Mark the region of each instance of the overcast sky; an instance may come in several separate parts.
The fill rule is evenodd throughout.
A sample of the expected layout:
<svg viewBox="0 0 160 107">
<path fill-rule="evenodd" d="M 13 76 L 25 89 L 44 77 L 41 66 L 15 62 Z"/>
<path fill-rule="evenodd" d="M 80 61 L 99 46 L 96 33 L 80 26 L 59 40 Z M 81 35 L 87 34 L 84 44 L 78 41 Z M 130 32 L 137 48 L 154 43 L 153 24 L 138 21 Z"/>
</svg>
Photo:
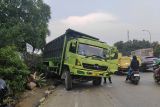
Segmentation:
<svg viewBox="0 0 160 107">
<path fill-rule="evenodd" d="M 136 39 L 143 40 L 141 39 L 149 40 L 149 34 L 148 32 L 144 32 L 142 31 L 143 29 L 151 31 L 152 41 L 159 41 L 160 39 L 160 29 L 159 31 L 160 23 L 160 0 L 44 0 L 46 3 L 50 5 L 51 9 L 52 17 L 49 23 L 49 27 L 51 34 L 47 39 L 47 42 L 50 41 L 64 33 L 66 29 L 70 28 L 79 31 L 99 38 L 103 41 L 108 43 L 109 44 L 113 44 L 114 42 L 122 40 L 123 41 L 127 41 L 127 30 L 129 30 L 130 34 L 130 39 Z"/>
</svg>

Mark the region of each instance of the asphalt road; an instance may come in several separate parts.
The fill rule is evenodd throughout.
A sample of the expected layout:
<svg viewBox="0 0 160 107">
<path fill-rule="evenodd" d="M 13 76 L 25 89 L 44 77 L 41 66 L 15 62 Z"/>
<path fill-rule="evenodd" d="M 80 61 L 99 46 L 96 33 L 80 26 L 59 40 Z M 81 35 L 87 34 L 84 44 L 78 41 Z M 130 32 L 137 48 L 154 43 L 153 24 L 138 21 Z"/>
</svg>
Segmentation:
<svg viewBox="0 0 160 107">
<path fill-rule="evenodd" d="M 151 73 L 141 73 L 141 79 L 139 84 L 138 85 L 134 85 L 129 82 L 127 83 L 123 80 L 125 80 L 125 76 L 112 76 L 113 83 L 112 85 L 108 84 L 102 84 L 102 85 L 98 87 L 92 86 L 92 84 L 90 83 L 82 84 L 78 84 L 74 85 L 74 89 L 71 91 L 67 91 L 65 90 L 63 85 L 60 85 L 56 90 L 47 100 L 43 106 L 44 107 L 160 107 L 160 85 L 156 84 L 153 79 L 153 74 Z"/>
</svg>

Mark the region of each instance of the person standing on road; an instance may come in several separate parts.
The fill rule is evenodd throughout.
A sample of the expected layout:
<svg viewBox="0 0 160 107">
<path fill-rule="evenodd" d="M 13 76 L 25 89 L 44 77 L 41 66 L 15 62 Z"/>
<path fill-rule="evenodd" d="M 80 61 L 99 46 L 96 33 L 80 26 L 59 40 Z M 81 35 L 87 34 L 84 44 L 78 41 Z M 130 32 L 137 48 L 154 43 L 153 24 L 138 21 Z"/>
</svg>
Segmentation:
<svg viewBox="0 0 160 107">
<path fill-rule="evenodd" d="M 130 70 L 129 68 L 128 72 L 126 79 L 126 82 L 128 80 L 131 75 L 133 70 L 138 70 L 139 68 L 139 61 L 138 61 L 136 56 L 133 56 L 133 58 L 130 65 Z"/>
<path fill-rule="evenodd" d="M 109 76 L 108 79 L 110 84 L 112 84 L 111 76 Z M 104 77 L 104 83 L 108 83 L 106 81 L 106 77 Z"/>
</svg>

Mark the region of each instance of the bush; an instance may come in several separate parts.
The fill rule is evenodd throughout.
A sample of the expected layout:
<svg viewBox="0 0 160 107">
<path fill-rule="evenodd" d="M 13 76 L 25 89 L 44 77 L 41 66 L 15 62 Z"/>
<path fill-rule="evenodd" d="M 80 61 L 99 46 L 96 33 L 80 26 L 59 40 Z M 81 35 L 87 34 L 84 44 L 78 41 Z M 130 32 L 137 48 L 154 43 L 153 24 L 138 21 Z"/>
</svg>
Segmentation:
<svg viewBox="0 0 160 107">
<path fill-rule="evenodd" d="M 31 72 L 32 70 L 32 73 L 37 72 L 41 74 L 42 73 L 44 73 L 44 69 L 45 67 L 43 63 L 42 55 L 34 54 L 32 54 L 26 53 L 24 57 L 25 62 L 28 67 Z"/>
<path fill-rule="evenodd" d="M 2 78 L 6 81 L 10 88 L 13 92 L 14 93 L 22 91 L 25 89 L 26 81 L 27 81 L 27 77 L 29 73 L 27 66 L 25 65 L 20 56 L 16 50 L 16 48 L 12 46 L 6 46 L 8 47 L 0 48 L 0 78 Z"/>
</svg>

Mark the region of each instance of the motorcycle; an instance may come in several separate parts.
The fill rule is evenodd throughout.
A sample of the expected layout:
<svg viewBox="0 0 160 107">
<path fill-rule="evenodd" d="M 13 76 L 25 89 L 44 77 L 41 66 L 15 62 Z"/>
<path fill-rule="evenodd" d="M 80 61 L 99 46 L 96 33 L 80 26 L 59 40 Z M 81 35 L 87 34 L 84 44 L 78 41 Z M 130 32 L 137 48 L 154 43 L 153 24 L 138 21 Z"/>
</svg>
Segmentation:
<svg viewBox="0 0 160 107">
<path fill-rule="evenodd" d="M 8 90 L 7 86 L 4 80 L 0 79 L 0 107 L 9 107 L 7 105 L 3 103 L 4 98 L 7 96 Z"/>
<path fill-rule="evenodd" d="M 156 69 L 155 69 L 153 73 L 153 77 L 156 83 L 159 83 L 160 81 L 160 67 Z"/>
<path fill-rule="evenodd" d="M 130 74 L 129 79 L 133 84 L 137 85 L 139 83 L 140 79 L 140 77 L 139 70 L 133 70 L 131 76 Z"/>
</svg>

